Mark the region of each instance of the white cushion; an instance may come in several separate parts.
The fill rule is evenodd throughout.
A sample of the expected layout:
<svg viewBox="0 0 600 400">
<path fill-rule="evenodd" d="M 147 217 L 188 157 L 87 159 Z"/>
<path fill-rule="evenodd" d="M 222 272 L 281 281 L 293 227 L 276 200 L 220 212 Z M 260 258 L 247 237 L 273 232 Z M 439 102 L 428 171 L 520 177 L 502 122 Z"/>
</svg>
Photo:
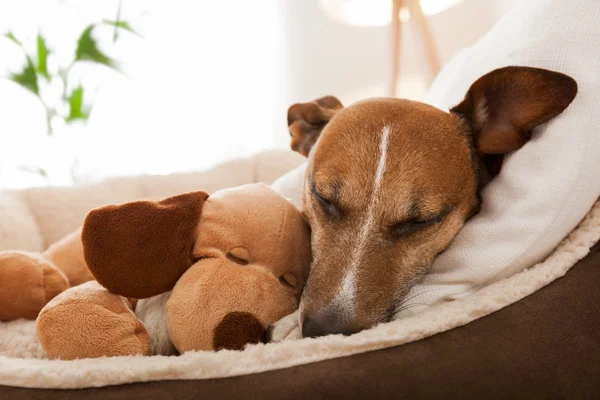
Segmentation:
<svg viewBox="0 0 600 400">
<path fill-rule="evenodd" d="M 480 213 L 471 219 L 459 233 L 449 248 L 436 259 L 429 273 L 408 295 L 407 310 L 400 317 L 467 295 L 493 282 L 514 274 L 543 260 L 586 214 L 600 194 L 600 23 L 600 2 L 596 0 L 530 0 L 519 2 L 490 32 L 471 47 L 458 54 L 444 69 L 432 85 L 427 101 L 445 110 L 459 103 L 471 84 L 482 75 L 497 68 L 510 65 L 533 66 L 566 73 L 577 81 L 579 90 L 576 99 L 561 115 L 534 131 L 533 139 L 522 148 L 506 158 L 500 174 L 483 191 L 483 205 Z"/>
<path fill-rule="evenodd" d="M 299 210 L 302 210 L 302 195 L 304 180 L 307 165 L 307 161 L 303 163 L 277 179 L 271 186 L 276 191 L 284 197 L 291 201 Z"/>
</svg>

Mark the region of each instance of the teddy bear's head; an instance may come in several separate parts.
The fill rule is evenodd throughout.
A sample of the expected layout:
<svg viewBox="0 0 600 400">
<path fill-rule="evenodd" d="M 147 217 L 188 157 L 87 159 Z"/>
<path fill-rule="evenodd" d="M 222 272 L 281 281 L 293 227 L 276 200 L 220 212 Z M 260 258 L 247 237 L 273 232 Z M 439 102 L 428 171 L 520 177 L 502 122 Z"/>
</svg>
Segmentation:
<svg viewBox="0 0 600 400">
<path fill-rule="evenodd" d="M 238 349 L 250 342 L 259 342 L 269 324 L 296 310 L 307 277 L 311 260 L 309 228 L 299 211 L 288 201 L 266 185 L 254 184 L 220 191 L 210 196 L 203 192 L 194 192 L 166 199 L 160 202 L 143 201 L 104 207 L 92 211 L 86 219 L 82 232 L 85 259 L 94 277 L 111 292 L 132 298 L 146 298 L 172 290 L 167 305 L 167 322 L 170 338 L 178 351 L 217 349 L 221 348 Z"/>
</svg>

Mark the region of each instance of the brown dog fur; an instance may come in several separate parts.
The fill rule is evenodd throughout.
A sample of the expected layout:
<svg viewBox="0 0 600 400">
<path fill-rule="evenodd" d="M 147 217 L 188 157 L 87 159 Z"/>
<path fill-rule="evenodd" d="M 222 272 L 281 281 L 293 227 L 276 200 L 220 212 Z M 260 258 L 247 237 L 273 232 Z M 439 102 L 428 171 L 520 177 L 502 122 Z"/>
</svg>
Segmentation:
<svg viewBox="0 0 600 400">
<path fill-rule="evenodd" d="M 305 336 L 318 336 L 330 333 L 352 333 L 389 319 L 409 289 L 426 273 L 434 257 L 447 247 L 469 217 L 479 210 L 481 188 L 499 171 L 503 155 L 519 149 L 531 138 L 531 130 L 562 112 L 576 96 L 576 81 L 565 75 L 541 69 L 521 67 L 508 67 L 488 73 L 473 84 L 462 102 L 447 113 L 419 102 L 384 98 L 365 100 L 342 110 L 330 97 L 292 106 L 288 114 L 293 148 L 309 158 L 303 193 L 304 210 L 312 229 L 313 266 L 300 306 L 300 318 Z M 329 110 L 322 104 L 333 105 Z"/>
</svg>

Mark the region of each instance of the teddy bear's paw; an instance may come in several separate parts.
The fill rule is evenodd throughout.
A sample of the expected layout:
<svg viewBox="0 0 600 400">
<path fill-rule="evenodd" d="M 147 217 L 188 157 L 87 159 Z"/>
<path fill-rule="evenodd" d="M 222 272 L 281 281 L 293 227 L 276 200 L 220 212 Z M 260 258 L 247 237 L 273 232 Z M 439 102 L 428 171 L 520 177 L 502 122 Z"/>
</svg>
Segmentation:
<svg viewBox="0 0 600 400">
<path fill-rule="evenodd" d="M 35 319 L 43 307 L 53 298 L 60 293 L 68 289 L 70 285 L 66 277 L 54 264 L 37 254 L 11 251 L 12 252 L 0 252 L 0 320 L 12 320 L 22 318 Z"/>
<path fill-rule="evenodd" d="M 149 334 L 142 322 L 138 320 L 133 312 L 127 299 L 110 292 L 96 282 L 92 281 L 72 288 L 60 294 L 47 304 L 40 313 L 37 320 L 36 332 L 38 340 L 51 359 L 60 359 L 95 358 L 107 356 L 151 355 Z"/>
<path fill-rule="evenodd" d="M 302 338 L 302 335 L 298 320 L 298 311 L 297 311 L 284 317 L 277 321 L 268 328 L 267 335 L 267 342 L 277 342 L 285 340 L 294 340 Z"/>
</svg>

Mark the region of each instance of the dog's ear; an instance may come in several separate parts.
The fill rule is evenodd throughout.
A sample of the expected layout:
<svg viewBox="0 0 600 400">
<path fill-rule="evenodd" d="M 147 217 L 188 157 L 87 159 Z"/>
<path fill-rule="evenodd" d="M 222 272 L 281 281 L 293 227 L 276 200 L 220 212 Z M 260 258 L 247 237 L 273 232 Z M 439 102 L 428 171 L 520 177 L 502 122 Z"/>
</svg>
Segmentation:
<svg viewBox="0 0 600 400">
<path fill-rule="evenodd" d="M 85 260 L 92 274 L 97 281 L 113 293 L 132 298 L 147 298 L 171 290 L 179 278 L 192 264 L 192 249 L 195 243 L 202 205 L 208 196 L 205 192 L 193 192 L 168 198 L 159 202 L 139 201 L 118 205 L 105 206 L 91 211 L 85 219 L 81 235 Z"/>
<path fill-rule="evenodd" d="M 307 157 L 321 132 L 337 111 L 343 108 L 342 104 L 335 96 L 325 96 L 314 101 L 306 103 L 298 103 L 291 106 L 288 110 L 287 120 L 291 139 L 291 148 L 295 151 Z"/>
<path fill-rule="evenodd" d="M 471 127 L 475 149 L 492 175 L 497 173 L 502 163 L 503 155 L 519 149 L 531 138 L 531 130 L 537 126 L 546 122 L 558 115 L 572 102 L 577 93 L 577 82 L 565 74 L 537 68 L 512 66 L 497 69 L 483 76 L 471 85 L 463 101 L 450 110 L 465 119 Z"/>
</svg>

